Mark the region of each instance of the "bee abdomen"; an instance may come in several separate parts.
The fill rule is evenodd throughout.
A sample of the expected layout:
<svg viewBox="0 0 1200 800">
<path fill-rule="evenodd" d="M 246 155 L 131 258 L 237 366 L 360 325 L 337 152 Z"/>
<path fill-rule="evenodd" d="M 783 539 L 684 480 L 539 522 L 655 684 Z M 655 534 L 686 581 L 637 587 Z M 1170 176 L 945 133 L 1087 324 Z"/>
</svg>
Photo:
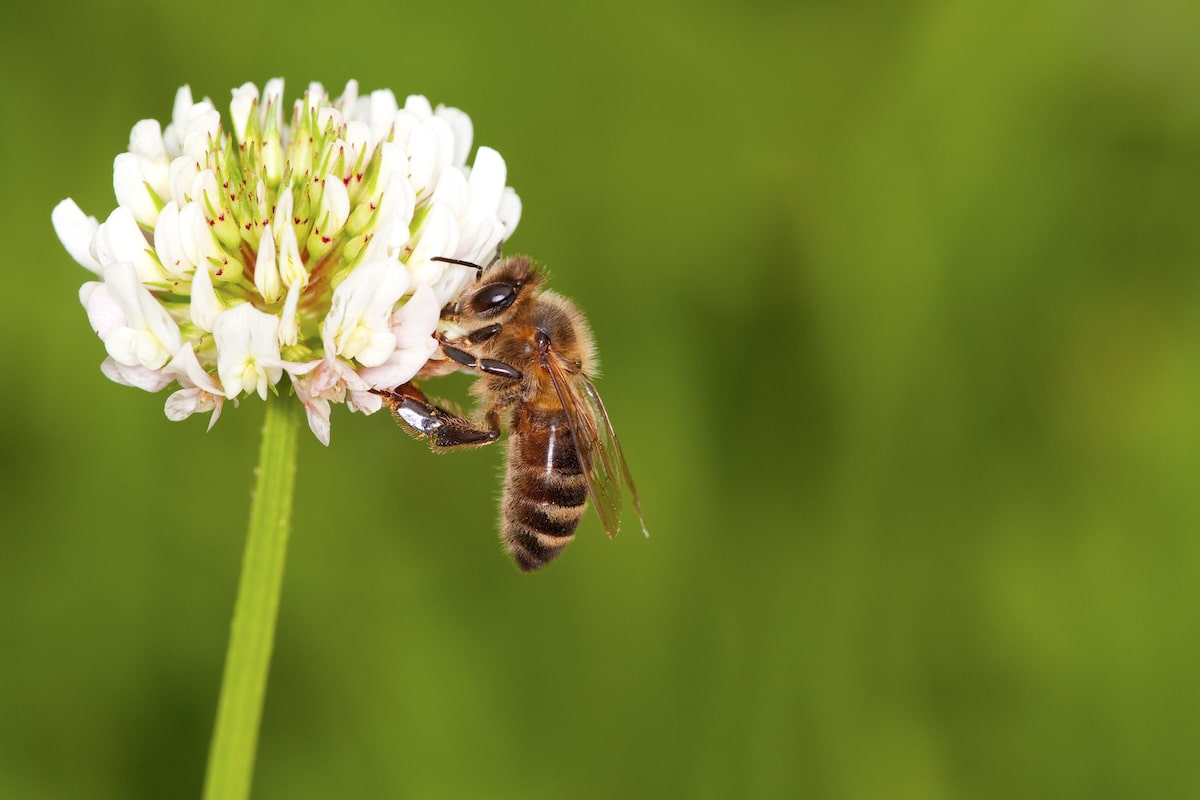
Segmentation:
<svg viewBox="0 0 1200 800">
<path fill-rule="evenodd" d="M 569 544 L 586 509 L 587 485 L 569 432 L 560 427 L 535 427 L 526 433 L 510 435 L 508 469 L 505 485 L 503 516 L 503 535 L 508 551 L 522 571 L 532 571 L 551 561 Z"/>
</svg>

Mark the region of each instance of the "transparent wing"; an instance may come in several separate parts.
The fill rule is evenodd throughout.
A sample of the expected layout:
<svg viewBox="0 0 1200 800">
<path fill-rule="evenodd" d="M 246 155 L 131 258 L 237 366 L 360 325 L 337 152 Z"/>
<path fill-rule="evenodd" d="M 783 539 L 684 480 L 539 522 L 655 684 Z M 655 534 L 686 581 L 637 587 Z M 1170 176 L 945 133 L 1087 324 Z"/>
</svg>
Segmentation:
<svg viewBox="0 0 1200 800">
<path fill-rule="evenodd" d="M 572 376 L 562 369 L 553 356 L 545 356 L 542 361 L 549 373 L 569 423 L 590 496 L 597 513 L 608 535 L 613 538 L 619 531 L 621 515 L 621 494 L 620 485 L 622 481 L 629 487 L 644 532 L 645 526 L 639 499 L 618 441 L 600 397 L 592 383 L 584 375 Z"/>
<path fill-rule="evenodd" d="M 582 376 L 582 382 L 589 402 L 596 411 L 598 420 L 600 439 L 603 443 L 603 450 L 620 470 L 621 477 L 628 489 L 644 535 L 649 536 L 639 497 L 618 439 L 602 401 L 595 387 L 586 376 Z"/>
</svg>

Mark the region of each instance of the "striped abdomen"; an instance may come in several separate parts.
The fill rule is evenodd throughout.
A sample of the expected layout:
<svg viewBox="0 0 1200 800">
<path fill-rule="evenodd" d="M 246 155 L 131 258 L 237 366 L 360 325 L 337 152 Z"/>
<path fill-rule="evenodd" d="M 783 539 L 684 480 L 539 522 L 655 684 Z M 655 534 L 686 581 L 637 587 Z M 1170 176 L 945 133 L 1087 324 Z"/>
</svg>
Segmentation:
<svg viewBox="0 0 1200 800">
<path fill-rule="evenodd" d="M 502 533 L 508 551 L 523 572 L 537 569 L 556 557 L 573 538 L 575 530 L 586 509 L 587 490 L 586 481 L 565 415 L 561 408 L 531 408 L 527 406 L 516 410 L 508 442 L 508 460 L 503 503 Z"/>
</svg>

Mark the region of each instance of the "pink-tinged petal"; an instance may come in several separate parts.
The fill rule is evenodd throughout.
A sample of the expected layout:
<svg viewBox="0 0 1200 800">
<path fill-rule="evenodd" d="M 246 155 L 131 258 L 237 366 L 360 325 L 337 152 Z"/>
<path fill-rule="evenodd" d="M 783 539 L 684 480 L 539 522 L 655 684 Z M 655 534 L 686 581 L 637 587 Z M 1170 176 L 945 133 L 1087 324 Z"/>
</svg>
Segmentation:
<svg viewBox="0 0 1200 800">
<path fill-rule="evenodd" d="M 350 392 L 346 403 L 352 412 L 359 412 L 369 416 L 379 410 L 382 406 L 382 398 L 378 395 L 368 391 L 355 390 Z"/>
<path fill-rule="evenodd" d="M 186 419 L 199 410 L 199 398 L 202 390 L 195 388 L 177 390 L 169 396 L 164 405 L 165 416 L 171 421 L 177 422 Z"/>
<path fill-rule="evenodd" d="M 168 313 L 140 282 L 133 266 L 127 262 L 116 262 L 105 267 L 104 282 L 113 300 L 118 303 L 126 321 L 124 327 L 112 328 L 104 338 L 106 349 L 115 360 L 127 366 L 140 365 L 151 370 L 159 370 L 181 345 L 181 336 L 178 326 Z M 97 289 L 89 298 L 89 302 L 97 302 Z"/>
<path fill-rule="evenodd" d="M 56 233 L 70 256 L 83 267 L 97 274 L 101 271 L 101 264 L 91 253 L 91 246 L 99 226 L 98 221 L 93 217 L 85 215 L 73 200 L 67 199 L 57 204 L 52 212 L 52 223 Z"/>
<path fill-rule="evenodd" d="M 360 369 L 358 375 L 374 388 L 393 388 L 413 379 L 437 349 L 437 342 L 431 337 L 427 342 L 403 349 L 396 349 L 385 364 L 374 367 Z"/>
<path fill-rule="evenodd" d="M 314 435 L 323 445 L 328 446 L 330 439 L 330 405 L 328 401 L 322 398 L 313 397 L 309 390 L 308 381 L 293 376 L 292 381 L 297 397 L 304 405 L 309 426 Z"/>
<path fill-rule="evenodd" d="M 88 282 L 81 288 L 80 297 L 88 315 L 90 325 L 99 338 L 105 340 L 115 330 L 128 324 L 127 318 L 119 303 L 105 284 L 97 282 Z"/>
<path fill-rule="evenodd" d="M 107 357 L 101 365 L 101 371 L 111 380 L 117 383 L 151 392 L 157 392 L 169 385 L 173 379 L 162 370 L 151 370 L 139 365 L 125 365 Z"/>
<path fill-rule="evenodd" d="M 213 410 L 206 431 L 211 431 L 217 422 L 221 414 L 224 403 L 224 398 L 221 396 L 217 396 L 213 398 Z"/>
<path fill-rule="evenodd" d="M 392 332 L 396 335 L 396 348 L 406 348 L 425 345 L 425 340 L 432 336 L 440 319 L 440 314 L 442 306 L 432 289 L 426 286 L 419 286 L 412 296 L 398 309 L 392 314 L 391 321 Z"/>
<path fill-rule="evenodd" d="M 221 396 L 215 396 L 196 387 L 178 390 L 168 397 L 164 406 L 164 412 L 169 420 L 179 422 L 196 413 L 213 412 L 206 430 L 211 430 L 219 417 L 225 398 Z"/>
</svg>

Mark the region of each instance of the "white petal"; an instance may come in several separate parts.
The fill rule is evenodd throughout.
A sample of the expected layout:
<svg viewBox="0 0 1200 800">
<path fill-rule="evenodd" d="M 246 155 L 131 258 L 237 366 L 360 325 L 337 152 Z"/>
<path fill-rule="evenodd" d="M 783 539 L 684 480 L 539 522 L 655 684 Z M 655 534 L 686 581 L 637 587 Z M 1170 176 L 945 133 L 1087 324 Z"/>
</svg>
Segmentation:
<svg viewBox="0 0 1200 800">
<path fill-rule="evenodd" d="M 285 191 L 281 193 L 276 202 L 275 213 L 272 223 L 276 231 L 281 231 L 286 227 L 290 227 L 293 223 L 293 209 L 294 203 L 293 196 L 291 191 Z"/>
<path fill-rule="evenodd" d="M 427 124 L 420 124 L 411 130 L 407 147 L 410 159 L 409 164 L 409 178 L 418 196 L 430 193 L 434 187 L 434 175 L 438 171 L 439 143 L 435 131 Z"/>
<path fill-rule="evenodd" d="M 283 98 L 285 82 L 283 78 L 274 78 L 267 81 L 264 87 L 262 98 L 263 127 L 264 133 L 272 127 L 272 119 L 266 115 L 273 115 L 274 127 L 278 130 L 283 129 Z"/>
<path fill-rule="evenodd" d="M 454 149 L 451 163 L 458 168 L 464 166 L 472 144 L 473 136 L 473 124 L 468 114 L 454 107 L 439 106 L 435 111 L 435 116 L 446 121 L 453 132 Z"/>
<path fill-rule="evenodd" d="M 167 151 L 170 155 L 175 156 L 181 154 L 186 123 L 194 105 L 189 86 L 184 85 L 177 92 L 173 106 L 172 121 L 164 132 L 164 140 Z"/>
<path fill-rule="evenodd" d="M 180 208 L 179 217 L 179 246 L 185 260 L 194 265 L 205 263 L 211 258 L 218 259 L 223 255 L 205 218 L 202 203 L 193 201 Z"/>
<path fill-rule="evenodd" d="M 300 285 L 305 286 L 308 281 L 308 272 L 301 258 L 294 226 L 288 221 L 281 226 L 278 254 L 279 271 L 281 279 L 286 286 Z"/>
<path fill-rule="evenodd" d="M 404 110 L 416 114 L 419 118 L 424 119 L 432 116 L 433 110 L 431 105 L 427 98 L 421 95 L 409 95 L 406 99 Z"/>
<path fill-rule="evenodd" d="M 227 398 L 233 399 L 245 391 L 255 391 L 265 400 L 268 386 L 278 382 L 282 374 L 277 336 L 279 318 L 256 310 L 249 302 L 223 312 L 214 323 L 213 334 L 218 354 L 218 375 Z"/>
<path fill-rule="evenodd" d="M 52 223 L 56 233 L 69 255 L 81 265 L 92 272 L 99 273 L 101 266 L 91 253 L 91 245 L 100 224 L 94 217 L 85 215 L 73 200 L 67 199 L 57 204 L 52 212 Z"/>
<path fill-rule="evenodd" d="M 181 208 L 194 199 L 190 193 L 196 175 L 201 171 L 202 167 L 198 161 L 189 156 L 180 156 L 172 160 L 168 168 L 170 192 L 170 198 Z"/>
<path fill-rule="evenodd" d="M 392 90 L 374 90 L 369 97 L 365 99 L 367 111 L 365 117 L 358 116 L 365 119 L 371 127 L 373 136 L 377 141 L 386 138 L 396 121 L 398 105 Z M 357 106 L 361 108 L 365 102 L 361 99 Z"/>
<path fill-rule="evenodd" d="M 309 112 L 316 111 L 324 102 L 326 98 L 326 93 L 322 83 L 313 81 L 309 83 L 304 95 L 304 101 Z"/>
<path fill-rule="evenodd" d="M 511 187 L 505 187 L 500 200 L 497 217 L 505 227 L 504 240 L 511 238 L 516 229 L 521 217 L 522 209 L 521 199 Z"/>
<path fill-rule="evenodd" d="M 441 173 L 436 190 L 433 195 L 432 202 L 444 206 L 456 217 L 461 217 L 466 213 L 469 203 L 469 190 L 466 175 L 458 168 L 448 168 Z"/>
<path fill-rule="evenodd" d="M 289 287 L 281 316 L 278 336 L 280 347 L 291 346 L 297 344 L 299 336 L 299 327 L 297 317 L 298 302 L 302 286 L 301 282 L 296 282 Z"/>
<path fill-rule="evenodd" d="M 389 327 L 390 316 L 395 305 L 408 288 L 411 279 L 408 272 L 400 262 L 392 259 L 375 259 L 358 265 L 334 291 L 330 309 L 323 323 L 322 334 L 327 353 L 357 359 L 365 366 L 372 366 L 382 363 L 390 354 L 395 345 L 395 339 Z"/>
<path fill-rule="evenodd" d="M 191 343 L 183 344 L 168 366 L 167 371 L 185 387 L 195 387 L 214 395 L 224 395 L 223 391 L 213 378 L 199 363 Z"/>
<path fill-rule="evenodd" d="M 345 128 L 346 122 L 340 110 L 334 107 L 323 105 L 317 109 L 316 130 L 323 133 L 332 129 L 335 133 Z"/>
<path fill-rule="evenodd" d="M 326 236 L 333 237 L 345 224 L 350 214 L 350 201 L 347 189 L 344 183 L 335 176 L 326 176 L 324 183 L 324 188 L 321 201 L 319 205 L 317 218 L 321 227 L 321 233 Z M 328 221 L 324 218 L 328 214 Z"/>
<path fill-rule="evenodd" d="M 204 162 L 210 143 L 216 142 L 220 128 L 220 114 L 207 98 L 193 106 L 189 112 L 182 139 L 182 149 L 181 154 L 189 155 L 199 161 Z"/>
<path fill-rule="evenodd" d="M 153 226 L 158 214 L 158 210 L 155 199 L 147 185 L 147 179 L 143 173 L 137 157 L 131 153 L 121 153 L 114 158 L 113 177 L 114 193 L 119 205 L 129 209 L 136 221 L 149 227 Z"/>
<path fill-rule="evenodd" d="M 414 237 L 418 242 L 406 262 L 417 283 L 429 284 L 439 280 L 446 270 L 445 262 L 431 262 L 430 258 L 450 256 L 457 252 L 459 240 L 459 230 L 457 220 L 451 212 L 438 204 L 433 204 Z"/>
<path fill-rule="evenodd" d="M 280 278 L 273 232 L 269 222 L 264 225 L 260 240 L 254 271 L 254 284 L 260 295 L 269 303 L 276 303 L 283 295 L 283 289 Z"/>
<path fill-rule="evenodd" d="M 191 285 L 191 297 L 189 309 L 190 318 L 194 324 L 202 330 L 211 332 L 218 317 L 226 310 L 216 295 L 207 264 L 201 264 L 196 268 Z"/>
<path fill-rule="evenodd" d="M 244 142 L 250 117 L 256 107 L 259 96 L 258 87 L 252 83 L 247 82 L 232 91 L 232 98 L 230 106 L 230 114 L 234 129 L 236 141 L 240 143 Z"/>
<path fill-rule="evenodd" d="M 350 78 L 347 83 L 343 92 L 336 102 L 339 107 L 349 116 L 355 108 L 357 102 L 359 86 L 356 80 Z"/>
<path fill-rule="evenodd" d="M 134 266 L 139 280 L 145 283 L 154 283 L 168 280 L 167 274 L 150 253 L 149 243 L 130 210 L 123 207 L 117 207 L 99 228 L 93 242 L 96 260 L 105 265 L 117 262 L 129 262 Z"/>
<path fill-rule="evenodd" d="M 490 216 L 496 213 L 506 181 L 506 165 L 501 155 L 496 150 L 482 145 L 477 151 L 469 179 L 470 198 L 469 215 Z"/>
<path fill-rule="evenodd" d="M 186 251 L 183 242 L 179 209 L 174 200 L 166 204 L 160 212 L 155 226 L 154 237 L 155 249 L 160 263 L 170 274 L 178 278 L 188 278 L 195 269 L 195 264 Z"/>
<path fill-rule="evenodd" d="M 504 239 L 505 229 L 502 223 L 494 218 L 486 218 L 477 225 L 474 232 L 474 236 L 470 239 L 464 236 L 460 241 L 456 257 L 474 263 L 485 265 L 491 261 Z"/>
</svg>

